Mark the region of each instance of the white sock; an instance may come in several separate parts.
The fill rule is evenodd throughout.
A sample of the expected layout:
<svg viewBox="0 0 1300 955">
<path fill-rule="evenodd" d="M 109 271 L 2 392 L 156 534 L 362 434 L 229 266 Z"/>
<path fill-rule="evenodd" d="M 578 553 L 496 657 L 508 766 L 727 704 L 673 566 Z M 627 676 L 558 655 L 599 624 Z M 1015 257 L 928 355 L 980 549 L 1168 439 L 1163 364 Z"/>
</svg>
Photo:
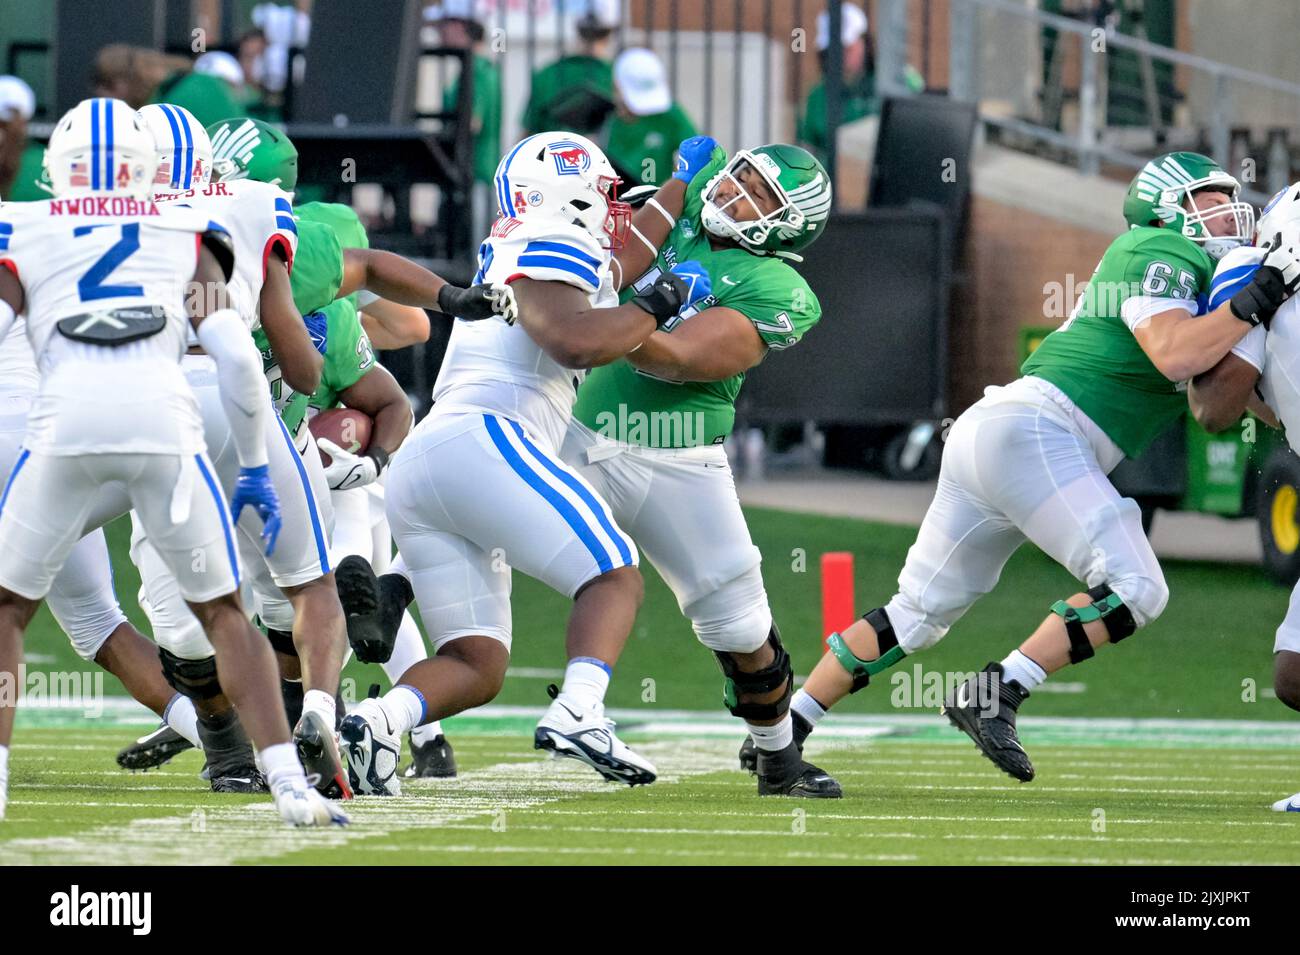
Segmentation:
<svg viewBox="0 0 1300 955">
<path fill-rule="evenodd" d="M 791 710 L 798 713 L 814 728 L 826 714 L 826 709 L 804 689 L 801 688 L 794 693 L 791 703 Z"/>
<path fill-rule="evenodd" d="M 424 698 L 415 688 L 405 684 L 399 684 L 377 701 L 389 724 L 389 731 L 394 735 L 400 735 L 418 726 L 426 717 L 426 704 Z"/>
<path fill-rule="evenodd" d="M 293 743 L 287 742 L 270 746 L 260 751 L 257 755 L 258 764 L 261 768 L 269 787 L 274 791 L 281 782 L 301 780 L 305 786 L 305 774 Z"/>
<path fill-rule="evenodd" d="M 303 698 L 303 713 L 314 712 L 323 720 L 328 727 L 334 727 L 336 720 L 336 702 L 334 696 L 322 690 L 305 690 Z"/>
<path fill-rule="evenodd" d="M 202 751 L 202 744 L 197 731 L 197 714 L 191 699 L 178 693 L 169 701 L 162 716 L 166 725 L 193 745 L 198 750 Z"/>
<path fill-rule="evenodd" d="M 1002 661 L 1003 675 L 1004 680 L 1017 682 L 1027 691 L 1031 691 L 1045 681 L 1047 674 L 1040 665 L 1017 649 L 1013 651 Z"/>
<path fill-rule="evenodd" d="M 780 751 L 793 743 L 793 727 L 790 715 L 786 713 L 779 723 L 769 726 L 756 725 L 747 721 L 746 726 L 757 748 L 768 751 Z"/>
<path fill-rule="evenodd" d="M 611 674 L 610 667 L 604 662 L 592 657 L 577 657 L 568 662 L 560 692 L 581 705 L 586 709 L 601 709 Z"/>
<path fill-rule="evenodd" d="M 414 745 L 423 745 L 432 741 L 442 734 L 441 721 L 434 721 L 421 726 L 418 726 L 411 730 L 411 740 Z"/>
<path fill-rule="evenodd" d="M 429 655 L 419 630 L 410 613 L 406 611 L 399 626 L 393 651 L 388 661 L 381 665 L 391 684 L 395 686 L 410 667 L 423 660 L 427 659 Z"/>
</svg>

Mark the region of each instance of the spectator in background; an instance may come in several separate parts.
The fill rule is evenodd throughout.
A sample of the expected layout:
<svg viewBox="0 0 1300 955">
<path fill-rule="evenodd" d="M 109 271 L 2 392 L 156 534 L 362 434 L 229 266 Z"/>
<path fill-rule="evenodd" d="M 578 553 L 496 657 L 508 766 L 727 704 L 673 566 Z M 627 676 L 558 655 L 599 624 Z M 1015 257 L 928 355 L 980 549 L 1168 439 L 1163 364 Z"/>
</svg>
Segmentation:
<svg viewBox="0 0 1300 955">
<path fill-rule="evenodd" d="M 272 3 L 262 3 L 255 6 L 251 13 L 252 22 L 261 33 L 262 45 L 257 68 L 251 72 L 245 66 L 245 75 L 254 77 L 265 93 L 277 98 L 282 96 L 289 79 L 291 48 L 306 48 L 310 35 L 310 0 L 298 0 L 297 7 Z M 300 83 L 304 66 L 301 60 L 295 64 L 294 81 Z"/>
<path fill-rule="evenodd" d="M 877 94 L 874 58 L 866 13 L 858 5 L 847 3 L 842 5 L 841 32 L 843 83 L 840 105 L 840 123 L 848 123 L 880 112 L 880 101 Z M 798 130 L 798 137 L 821 161 L 825 161 L 831 134 L 827 125 L 825 80 L 813 87 L 808 96 Z M 818 15 L 816 23 L 816 40 L 823 77 L 826 73 L 830 31 L 829 11 L 824 11 Z M 915 92 L 920 92 L 925 84 L 917 71 L 908 65 L 903 79 L 906 85 Z"/>
<path fill-rule="evenodd" d="M 443 46 L 472 50 L 472 94 L 471 133 L 473 141 L 473 174 L 476 182 L 491 183 L 500 158 L 500 137 L 502 102 L 499 73 L 492 61 L 480 53 L 486 30 L 478 13 L 476 0 L 444 0 L 425 9 L 425 19 L 437 28 Z M 444 94 L 443 111 L 455 112 L 459 88 L 459 80 L 449 85 Z"/>
<path fill-rule="evenodd" d="M 675 170 L 675 150 L 682 141 L 697 135 L 697 130 L 682 108 L 673 101 L 662 60 L 649 49 L 634 48 L 622 52 L 615 61 L 613 70 L 616 99 L 616 113 L 610 124 L 606 154 L 627 186 L 665 183 Z"/>
<path fill-rule="evenodd" d="M 135 110 L 152 101 L 150 97 L 159 86 L 170 77 L 178 78 L 191 68 L 189 62 L 182 57 L 170 56 L 148 48 L 134 47 L 124 44 L 110 44 L 100 49 L 96 55 L 92 76 L 92 95 L 122 99 Z"/>
<path fill-rule="evenodd" d="M 42 174 L 44 149 L 41 145 L 28 139 L 27 124 L 35 113 L 35 98 L 32 90 L 23 80 L 13 76 L 0 76 L 0 201 L 30 201 L 49 197 L 36 185 Z"/>
<path fill-rule="evenodd" d="M 620 20 L 620 0 L 579 0 L 576 25 L 580 46 L 578 53 L 565 56 L 533 74 L 530 96 L 523 118 L 523 125 L 526 135 L 556 130 L 572 131 L 594 138 L 614 109 L 613 71 L 609 61 L 612 53 L 613 33 Z"/>
</svg>

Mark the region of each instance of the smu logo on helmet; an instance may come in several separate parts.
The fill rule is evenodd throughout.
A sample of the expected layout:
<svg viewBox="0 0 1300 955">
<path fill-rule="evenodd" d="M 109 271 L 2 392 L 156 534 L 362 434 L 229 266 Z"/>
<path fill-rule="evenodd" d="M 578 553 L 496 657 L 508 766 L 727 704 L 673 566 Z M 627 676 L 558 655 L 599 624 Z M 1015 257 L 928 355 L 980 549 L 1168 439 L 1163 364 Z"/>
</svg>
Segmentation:
<svg viewBox="0 0 1300 955">
<path fill-rule="evenodd" d="M 555 163 L 557 174 L 562 175 L 578 175 L 590 168 L 591 162 L 591 156 L 583 146 L 575 142 L 564 141 L 551 144 L 548 151 Z"/>
</svg>

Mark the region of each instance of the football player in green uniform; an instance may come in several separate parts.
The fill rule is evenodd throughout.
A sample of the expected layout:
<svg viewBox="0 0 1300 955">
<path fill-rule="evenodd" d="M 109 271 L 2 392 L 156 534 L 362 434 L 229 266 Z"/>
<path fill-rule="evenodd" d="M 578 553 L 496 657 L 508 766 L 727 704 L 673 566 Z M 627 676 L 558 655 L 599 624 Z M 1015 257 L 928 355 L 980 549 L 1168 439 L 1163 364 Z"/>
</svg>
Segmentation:
<svg viewBox="0 0 1300 955">
<path fill-rule="evenodd" d="M 840 796 L 839 784 L 803 759 L 794 741 L 789 709 L 794 674 L 772 618 L 760 570 L 761 555 L 752 541 L 741 510 L 723 443 L 734 424 L 734 404 L 747 372 L 770 352 L 794 346 L 822 315 L 816 296 L 791 264 L 823 231 L 831 205 L 831 184 L 821 164 L 802 148 L 777 143 L 739 152 L 729 158 L 706 136 L 682 142 L 677 173 L 636 215 L 633 241 L 615 257 L 624 302 L 681 262 L 697 261 L 708 271 L 713 292 L 656 332 L 626 358 L 592 370 L 581 386 L 561 456 L 595 487 L 667 583 L 701 642 L 715 653 L 725 676 L 724 700 L 731 713 L 744 720 L 758 747 L 759 793 L 821 798 Z"/>
<path fill-rule="evenodd" d="M 995 586 L 1005 562 L 1028 539 L 1072 573 L 1087 588 L 1055 603 L 1036 630 L 1000 663 L 995 661 L 947 696 L 942 712 L 1000 768 L 1020 781 L 1031 781 L 1035 771 L 1017 736 L 1015 720 L 1020 703 L 1052 672 L 1090 658 L 1101 645 L 1119 642 L 1160 615 L 1169 595 L 1159 564 L 1143 532 L 1138 504 L 1120 495 L 1106 476 L 1125 456 L 1136 457 L 1187 408 L 1185 382 L 1216 365 L 1254 326 L 1267 319 L 1300 285 L 1300 263 L 1288 249 L 1271 249 L 1261 269 L 1238 294 L 1202 315 L 1215 260 L 1253 237 L 1253 208 L 1238 199 L 1239 183 L 1212 160 L 1196 153 L 1176 152 L 1149 161 L 1131 182 L 1123 209 L 1129 230 L 1112 241 L 1070 317 L 1024 362 L 1021 379 L 986 390 L 984 398 L 961 415 L 949 431 L 936 493 L 889 602 L 826 641 L 830 649 L 792 701 L 801 738 L 807 735 L 830 706 L 906 656 L 937 643 L 972 604 Z"/>
</svg>

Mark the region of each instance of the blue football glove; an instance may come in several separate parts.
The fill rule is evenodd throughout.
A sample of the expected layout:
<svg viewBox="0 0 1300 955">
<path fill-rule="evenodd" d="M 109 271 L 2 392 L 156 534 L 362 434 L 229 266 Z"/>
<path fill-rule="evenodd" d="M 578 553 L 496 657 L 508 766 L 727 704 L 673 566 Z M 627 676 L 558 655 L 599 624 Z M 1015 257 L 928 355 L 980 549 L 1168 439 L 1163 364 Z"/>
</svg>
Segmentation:
<svg viewBox="0 0 1300 955">
<path fill-rule="evenodd" d="M 281 517 L 279 501 L 269 476 L 269 466 L 264 465 L 257 467 L 241 467 L 239 472 L 231 502 L 231 509 L 234 521 L 238 522 L 241 513 L 246 504 L 254 509 L 263 522 L 262 539 L 266 547 L 265 554 L 271 557 L 281 528 Z"/>
<path fill-rule="evenodd" d="M 317 311 L 302 317 L 313 344 L 318 352 L 323 356 L 326 354 L 328 325 L 327 318 L 322 311 Z"/>
<path fill-rule="evenodd" d="M 695 136 L 683 141 L 678 148 L 677 168 L 672 177 L 689 185 L 694 176 L 712 161 L 714 151 L 720 147 L 717 141 L 710 136 Z"/>
<path fill-rule="evenodd" d="M 708 273 L 698 261 L 688 261 L 679 264 L 672 269 L 672 273 L 682 280 L 686 287 L 686 298 L 680 309 L 682 310 L 690 307 L 711 294 L 711 280 Z"/>
</svg>

